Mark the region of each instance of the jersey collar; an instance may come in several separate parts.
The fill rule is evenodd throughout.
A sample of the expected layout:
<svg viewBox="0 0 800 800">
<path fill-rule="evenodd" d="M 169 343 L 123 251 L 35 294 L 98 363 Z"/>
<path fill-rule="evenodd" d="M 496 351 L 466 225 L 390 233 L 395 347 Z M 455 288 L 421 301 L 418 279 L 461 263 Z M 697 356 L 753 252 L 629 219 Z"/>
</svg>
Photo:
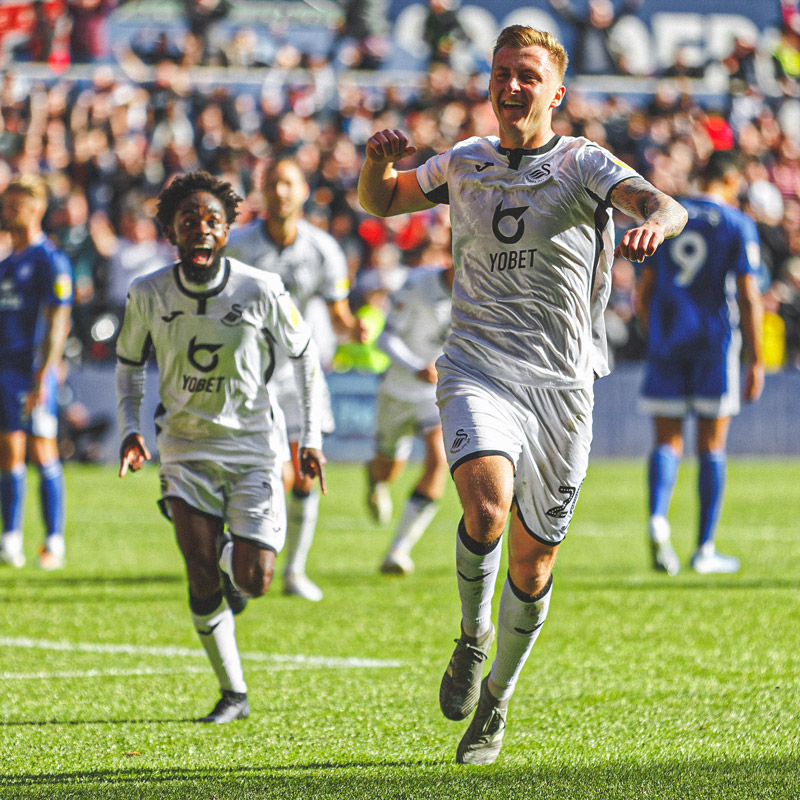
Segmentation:
<svg viewBox="0 0 800 800">
<path fill-rule="evenodd" d="M 181 292 L 186 295 L 193 298 L 201 298 L 214 296 L 220 294 L 224 289 L 227 283 L 230 273 L 230 263 L 228 258 L 223 258 L 222 268 L 217 279 L 211 285 L 205 284 L 197 284 L 188 280 L 183 273 L 180 266 L 180 261 L 176 262 L 173 269 L 175 280 L 178 287 Z"/>
<path fill-rule="evenodd" d="M 544 154 L 550 152 L 560 140 L 561 136 L 556 134 L 544 145 L 537 148 L 509 148 L 499 145 L 497 149 L 500 154 L 508 157 L 509 167 L 515 170 L 519 168 L 522 158 L 526 156 L 535 156 Z"/>
</svg>

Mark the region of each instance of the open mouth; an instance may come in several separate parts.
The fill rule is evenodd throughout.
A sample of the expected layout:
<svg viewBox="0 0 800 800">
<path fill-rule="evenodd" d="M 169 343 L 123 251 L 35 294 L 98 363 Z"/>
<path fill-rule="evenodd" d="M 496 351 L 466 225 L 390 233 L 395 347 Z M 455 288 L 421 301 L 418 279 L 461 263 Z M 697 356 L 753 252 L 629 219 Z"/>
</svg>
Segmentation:
<svg viewBox="0 0 800 800">
<path fill-rule="evenodd" d="M 197 266 L 207 266 L 211 264 L 213 260 L 213 251 L 211 248 L 204 246 L 199 246 L 192 249 L 192 263 Z"/>
</svg>

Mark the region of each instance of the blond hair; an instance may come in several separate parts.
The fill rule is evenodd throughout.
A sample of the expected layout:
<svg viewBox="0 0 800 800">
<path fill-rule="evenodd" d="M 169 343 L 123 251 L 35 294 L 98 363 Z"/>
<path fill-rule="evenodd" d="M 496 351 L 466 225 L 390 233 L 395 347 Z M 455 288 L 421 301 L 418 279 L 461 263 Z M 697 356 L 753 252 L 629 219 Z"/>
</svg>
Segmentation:
<svg viewBox="0 0 800 800">
<path fill-rule="evenodd" d="M 563 80 L 568 63 L 568 55 L 564 47 L 549 32 L 538 30 L 529 26 L 521 25 L 511 25 L 501 31 L 496 41 L 493 51 L 493 58 L 501 48 L 507 46 L 514 49 L 520 49 L 533 46 L 541 47 L 549 52 L 559 75 L 559 80 Z"/>
</svg>

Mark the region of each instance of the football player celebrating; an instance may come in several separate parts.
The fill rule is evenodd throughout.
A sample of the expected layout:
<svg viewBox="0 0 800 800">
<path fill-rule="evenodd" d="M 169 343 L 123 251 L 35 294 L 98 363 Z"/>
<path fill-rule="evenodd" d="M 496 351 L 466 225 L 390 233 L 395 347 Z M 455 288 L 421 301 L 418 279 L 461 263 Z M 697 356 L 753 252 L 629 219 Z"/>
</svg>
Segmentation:
<svg viewBox="0 0 800 800">
<path fill-rule="evenodd" d="M 124 320 L 117 344 L 116 380 L 119 423 L 122 439 L 120 476 L 139 469 L 150 456 L 142 435 L 139 418 L 147 357 L 152 348 L 158 365 L 160 403 L 156 415 L 162 510 L 174 524 L 177 541 L 186 564 L 192 620 L 219 682 L 223 697 L 201 722 L 224 723 L 249 715 L 246 687 L 235 637 L 233 614 L 242 609 L 245 598 L 262 596 L 269 589 L 276 557 L 285 541 L 286 517 L 281 468 L 288 455 L 284 419 L 270 386 L 277 347 L 291 359 L 302 400 L 303 426 L 298 460 L 303 474 L 320 479 L 321 491 L 325 491 L 319 410 L 323 376 L 311 333 L 279 278 L 221 255 L 240 199 L 228 184 L 200 171 L 176 177 L 159 195 L 157 218 L 172 243 L 176 245 L 181 260 L 134 281 L 129 290 Z"/>
<path fill-rule="evenodd" d="M 264 174 L 262 189 L 267 215 L 231 232 L 227 253 L 259 269 L 279 275 L 304 316 L 312 297 L 322 298 L 329 312 L 331 325 L 337 334 L 364 341 L 366 334 L 363 323 L 352 315 L 348 302 L 349 284 L 346 260 L 342 249 L 332 236 L 304 219 L 303 208 L 309 196 L 309 186 L 299 165 L 290 158 L 281 158 L 268 166 Z M 274 378 L 278 401 L 285 415 L 292 457 L 284 469 L 285 484 L 290 492 L 283 593 L 314 601 L 322 600 L 323 590 L 306 575 L 306 564 L 317 526 L 320 497 L 313 484 L 300 470 L 297 455 L 301 429 L 301 404 L 288 361 L 279 355 Z M 326 385 L 323 402 L 323 433 L 333 433 L 334 421 Z"/>
<path fill-rule="evenodd" d="M 494 48 L 489 91 L 501 136 L 466 139 L 412 171 L 397 171 L 394 163 L 416 151 L 403 131 L 383 130 L 369 138 L 358 188 L 362 206 L 374 215 L 389 216 L 449 203 L 455 270 L 451 332 L 438 362 L 437 394 L 449 465 L 464 510 L 456 542 L 457 581 L 461 600 L 461 634 L 440 685 L 440 707 L 447 718 L 459 720 L 475 714 L 455 753 L 458 763 L 490 764 L 501 749 L 508 701 L 549 609 L 556 552 L 565 536 L 587 468 L 592 429 L 593 380 L 609 372 L 602 312 L 609 298 L 613 243 L 612 206 L 640 221 L 622 236 L 615 254 L 639 262 L 666 238 L 678 234 L 687 220 L 684 209 L 598 145 L 580 137 L 558 136 L 552 129 L 552 115 L 564 97 L 565 49 L 548 33 L 515 24 L 502 30 Z M 492 599 L 501 559 L 500 542 L 510 511 L 509 568 L 499 605 L 497 651 L 489 675 L 481 682 L 482 667 L 496 633 L 491 620 Z"/>
</svg>

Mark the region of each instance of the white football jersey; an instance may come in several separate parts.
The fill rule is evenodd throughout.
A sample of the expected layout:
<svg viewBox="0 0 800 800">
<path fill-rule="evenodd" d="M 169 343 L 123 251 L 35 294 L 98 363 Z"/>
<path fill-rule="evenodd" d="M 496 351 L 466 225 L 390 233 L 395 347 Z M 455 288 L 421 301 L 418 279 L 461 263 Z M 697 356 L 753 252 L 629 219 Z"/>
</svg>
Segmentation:
<svg viewBox="0 0 800 800">
<path fill-rule="evenodd" d="M 258 219 L 244 226 L 231 230 L 225 252 L 230 256 L 267 272 L 279 275 L 301 312 L 305 317 L 309 302 L 314 297 L 319 297 L 327 304 L 349 297 L 349 280 L 346 258 L 338 243 L 331 235 L 303 219 L 298 221 L 298 232 L 295 241 L 283 248 L 276 245 L 266 233 L 264 220 Z M 291 369 L 286 360 L 279 357 L 276 378 L 284 392 L 292 393 L 293 379 Z M 317 331 L 319 347 L 323 350 L 325 343 L 321 339 L 330 335 L 329 329 L 323 333 Z"/>
<path fill-rule="evenodd" d="M 611 289 L 610 272 L 613 259 L 614 233 L 609 195 L 616 183 L 639 175 L 600 146 L 584 138 L 555 136 L 546 146 L 532 150 L 502 148 L 497 137 L 469 138 L 417 168 L 418 184 L 430 201 L 450 204 L 455 270 L 452 329 L 444 350 L 456 362 L 472 365 L 485 374 L 529 385 L 562 388 L 582 388 L 609 371 L 603 314 Z"/>
<path fill-rule="evenodd" d="M 224 259 L 221 285 L 207 292 L 197 293 L 184 283 L 177 263 L 135 280 L 130 287 L 122 329 L 117 344 L 117 358 L 122 364 L 144 366 L 151 346 L 155 351 L 159 373 L 160 402 L 155 419 L 160 457 L 165 463 L 193 459 L 215 459 L 236 463 L 262 463 L 266 458 L 285 455 L 285 424 L 269 382 L 275 367 L 276 347 L 291 357 L 301 357 L 310 343 L 310 331 L 279 278 L 229 258 Z M 321 447 L 318 420 L 313 419 L 307 446 Z M 317 380 L 323 380 L 317 364 Z"/>
<path fill-rule="evenodd" d="M 451 302 L 450 288 L 445 282 L 444 271 L 440 268 L 417 267 L 410 270 L 404 285 L 391 298 L 391 304 L 384 328 L 378 340 L 378 346 L 385 350 L 392 360 L 381 381 L 381 391 L 395 397 L 415 401 L 435 396 L 435 384 L 427 384 L 413 374 L 434 362 L 441 355 L 444 342 L 450 330 Z"/>
<path fill-rule="evenodd" d="M 264 220 L 258 219 L 242 227 L 231 229 L 225 254 L 265 271 L 278 274 L 303 315 L 310 298 L 319 295 L 327 304 L 349 297 L 349 285 L 347 263 L 342 249 L 331 235 L 303 219 L 298 221 L 298 235 L 294 242 L 283 248 L 278 247 L 266 234 Z"/>
</svg>

